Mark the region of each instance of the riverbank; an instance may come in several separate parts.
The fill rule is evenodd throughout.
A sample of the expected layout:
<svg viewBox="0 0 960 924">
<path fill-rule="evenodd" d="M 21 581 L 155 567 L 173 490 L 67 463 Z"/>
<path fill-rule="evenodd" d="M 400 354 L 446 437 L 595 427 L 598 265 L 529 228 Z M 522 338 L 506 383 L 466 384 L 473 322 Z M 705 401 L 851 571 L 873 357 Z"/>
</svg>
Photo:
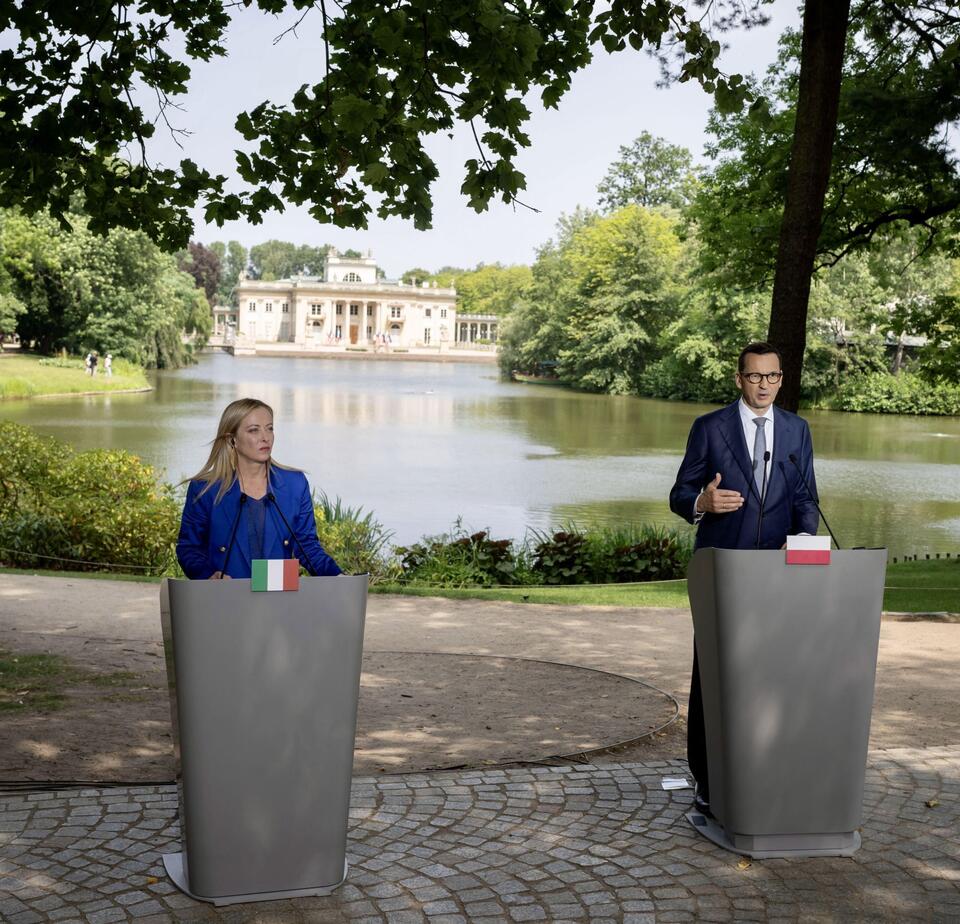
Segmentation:
<svg viewBox="0 0 960 924">
<path fill-rule="evenodd" d="M 50 398 L 121 393 L 149 392 L 152 388 L 143 370 L 133 364 L 120 360 L 114 360 L 113 376 L 108 377 L 100 373 L 92 377 L 84 369 L 82 361 L 77 359 L 57 360 L 22 354 L 4 356 L 0 362 L 0 400 L 48 397 Z"/>
<path fill-rule="evenodd" d="M 395 349 L 334 345 L 328 346 L 298 345 L 286 343 L 259 343 L 255 345 L 219 344 L 215 342 L 207 345 L 203 352 L 225 352 L 236 357 L 265 357 L 324 359 L 357 359 L 402 362 L 460 363 L 496 364 L 498 356 L 494 350 L 441 349 L 428 347 Z"/>
</svg>

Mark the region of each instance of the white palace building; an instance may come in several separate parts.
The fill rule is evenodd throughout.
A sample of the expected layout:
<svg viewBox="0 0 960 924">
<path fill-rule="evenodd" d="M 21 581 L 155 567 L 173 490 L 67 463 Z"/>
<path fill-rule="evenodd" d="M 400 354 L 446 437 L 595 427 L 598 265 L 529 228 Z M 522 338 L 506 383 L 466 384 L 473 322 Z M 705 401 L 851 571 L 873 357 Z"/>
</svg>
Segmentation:
<svg viewBox="0 0 960 924">
<path fill-rule="evenodd" d="M 322 351 L 352 348 L 441 352 L 451 349 L 494 350 L 498 334 L 498 318 L 493 315 L 456 315 L 456 290 L 428 284 L 409 284 L 381 279 L 373 255 L 357 258 L 342 257 L 332 247 L 326 257 L 322 278 L 303 276 L 273 281 L 252 280 L 242 276 L 236 288 L 238 307 L 215 306 L 212 343 L 233 347 L 236 352 L 273 352 L 283 349 Z"/>
</svg>

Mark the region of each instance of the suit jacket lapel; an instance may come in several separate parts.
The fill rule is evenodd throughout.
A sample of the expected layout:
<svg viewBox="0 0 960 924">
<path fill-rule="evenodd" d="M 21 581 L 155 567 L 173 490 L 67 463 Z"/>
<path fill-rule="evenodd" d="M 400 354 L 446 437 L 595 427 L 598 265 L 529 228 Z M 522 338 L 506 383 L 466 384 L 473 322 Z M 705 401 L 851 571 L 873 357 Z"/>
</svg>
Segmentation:
<svg viewBox="0 0 960 924">
<path fill-rule="evenodd" d="M 739 400 L 729 407 L 720 427 L 720 431 L 731 453 L 741 467 L 748 485 L 755 495 L 758 496 L 753 476 L 752 461 L 748 455 L 739 412 Z"/>
<path fill-rule="evenodd" d="M 792 432 L 789 419 L 775 407 L 773 411 L 774 440 L 773 459 L 769 476 L 767 502 L 770 502 L 772 488 L 775 493 L 783 490 L 785 486 L 785 477 L 782 473 L 789 463 L 788 458 L 792 441 Z"/>
</svg>

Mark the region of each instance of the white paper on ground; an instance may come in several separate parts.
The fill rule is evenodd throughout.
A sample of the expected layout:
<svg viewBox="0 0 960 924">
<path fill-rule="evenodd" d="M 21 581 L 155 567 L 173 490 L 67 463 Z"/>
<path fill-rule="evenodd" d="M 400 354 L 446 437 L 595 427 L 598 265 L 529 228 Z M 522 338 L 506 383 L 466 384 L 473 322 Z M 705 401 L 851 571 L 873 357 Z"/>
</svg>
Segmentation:
<svg viewBox="0 0 960 924">
<path fill-rule="evenodd" d="M 681 777 L 663 777 L 661 781 L 662 790 L 677 790 L 690 788 L 690 785 L 686 779 Z"/>
</svg>

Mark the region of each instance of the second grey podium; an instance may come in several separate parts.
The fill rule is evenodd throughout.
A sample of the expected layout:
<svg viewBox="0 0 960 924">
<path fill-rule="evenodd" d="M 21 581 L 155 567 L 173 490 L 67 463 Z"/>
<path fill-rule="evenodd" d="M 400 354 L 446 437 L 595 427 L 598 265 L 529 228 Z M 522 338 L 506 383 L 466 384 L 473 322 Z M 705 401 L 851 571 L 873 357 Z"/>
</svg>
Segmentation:
<svg viewBox="0 0 960 924">
<path fill-rule="evenodd" d="M 297 592 L 252 592 L 249 580 L 215 581 L 167 581 L 160 596 L 179 772 L 182 852 L 163 857 L 167 872 L 178 886 L 193 897 L 219 905 L 330 893 L 346 876 L 346 841 L 367 588 L 367 576 L 301 578 Z"/>
<path fill-rule="evenodd" d="M 848 856 L 858 849 L 886 563 L 886 550 L 834 550 L 828 565 L 787 565 L 784 551 L 699 549 L 690 561 L 688 580 L 703 698 L 712 818 L 692 810 L 687 817 L 701 833 L 722 847 L 753 857 Z"/>
</svg>

